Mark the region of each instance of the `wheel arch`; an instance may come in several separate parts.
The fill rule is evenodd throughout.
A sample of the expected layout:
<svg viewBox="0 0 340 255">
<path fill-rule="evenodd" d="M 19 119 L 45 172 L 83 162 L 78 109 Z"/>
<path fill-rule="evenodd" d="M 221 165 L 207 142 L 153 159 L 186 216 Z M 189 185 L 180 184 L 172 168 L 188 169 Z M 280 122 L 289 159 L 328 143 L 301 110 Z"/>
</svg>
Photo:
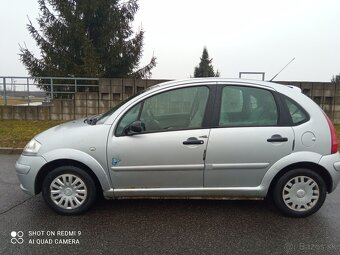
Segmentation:
<svg viewBox="0 0 340 255">
<path fill-rule="evenodd" d="M 93 179 L 98 189 L 98 191 L 102 192 L 102 187 L 101 183 L 96 175 L 93 171 L 93 170 L 83 163 L 76 160 L 64 158 L 63 159 L 59 159 L 51 161 L 45 164 L 39 171 L 35 180 L 35 193 L 37 194 L 41 192 L 42 188 L 42 184 L 44 179 L 50 171 L 57 168 L 61 166 L 72 166 L 77 167 L 83 170 L 90 175 Z"/>
<path fill-rule="evenodd" d="M 286 173 L 295 169 L 302 168 L 309 169 L 319 174 L 324 181 L 326 185 L 327 192 L 331 193 L 333 186 L 332 177 L 326 169 L 320 165 L 316 163 L 310 162 L 297 162 L 299 163 L 294 163 L 287 166 L 282 169 L 275 175 L 270 184 L 267 194 L 268 195 L 272 194 L 273 189 L 275 185 L 280 178 L 282 176 Z"/>
</svg>

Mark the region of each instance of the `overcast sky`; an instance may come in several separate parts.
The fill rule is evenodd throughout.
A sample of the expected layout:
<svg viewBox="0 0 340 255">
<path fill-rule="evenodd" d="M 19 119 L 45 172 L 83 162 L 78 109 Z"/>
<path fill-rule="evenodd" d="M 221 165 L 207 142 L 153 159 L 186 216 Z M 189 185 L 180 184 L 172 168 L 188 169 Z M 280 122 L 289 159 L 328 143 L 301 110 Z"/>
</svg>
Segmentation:
<svg viewBox="0 0 340 255">
<path fill-rule="evenodd" d="M 266 73 L 266 79 L 269 79 L 294 57 L 297 58 L 275 80 L 282 80 L 329 81 L 332 75 L 340 73 L 340 0 L 283 0 L 233 0 L 139 0 L 140 7 L 133 25 L 136 31 L 140 25 L 145 30 L 144 55 L 141 61 L 141 65 L 148 63 L 154 53 L 157 58 L 157 66 L 153 71 L 153 78 L 176 79 L 189 78 L 193 73 L 194 68 L 199 62 L 203 47 L 207 47 L 215 68 L 219 70 L 222 77 L 232 78 L 237 77 L 240 71 L 257 71 Z M 1 12 L 0 19 L 1 34 L 0 45 L 0 76 L 19 76 L 28 74 L 18 57 L 19 49 L 18 43 L 25 44 L 39 54 L 34 42 L 26 30 L 27 14 L 33 22 L 38 16 L 38 5 L 36 0 L 1 0 L 0 5 Z"/>
</svg>

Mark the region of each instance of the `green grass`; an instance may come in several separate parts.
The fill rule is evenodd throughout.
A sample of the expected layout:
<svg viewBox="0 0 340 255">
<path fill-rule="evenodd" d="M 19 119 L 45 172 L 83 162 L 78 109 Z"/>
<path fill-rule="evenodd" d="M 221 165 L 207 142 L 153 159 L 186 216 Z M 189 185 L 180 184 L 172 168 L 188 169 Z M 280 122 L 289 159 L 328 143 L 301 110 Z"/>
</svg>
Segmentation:
<svg viewBox="0 0 340 255">
<path fill-rule="evenodd" d="M 28 121 L 20 120 L 0 120 L 0 147 L 23 148 L 27 143 L 29 141 L 37 134 L 49 128 L 64 122 L 65 121 L 59 121 L 51 120 L 47 121 L 39 120 L 26 120 Z"/>
<path fill-rule="evenodd" d="M 0 147 L 23 148 L 27 143 L 29 141 L 37 134 L 49 128 L 64 122 L 64 121 L 48 120 L 50 121 L 36 120 L 26 120 L 28 121 L 20 120 L 0 120 Z M 340 140 L 340 125 L 334 125 L 337 131 L 337 135 Z"/>
</svg>

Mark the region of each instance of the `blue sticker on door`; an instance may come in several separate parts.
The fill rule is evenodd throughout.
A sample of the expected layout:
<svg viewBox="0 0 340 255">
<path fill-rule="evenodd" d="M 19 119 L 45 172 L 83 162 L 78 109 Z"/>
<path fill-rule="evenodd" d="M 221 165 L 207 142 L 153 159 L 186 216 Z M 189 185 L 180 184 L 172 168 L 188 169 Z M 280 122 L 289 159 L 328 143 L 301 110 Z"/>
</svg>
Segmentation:
<svg viewBox="0 0 340 255">
<path fill-rule="evenodd" d="M 121 160 L 119 159 L 112 158 L 112 166 L 117 166 L 118 164 Z"/>
</svg>

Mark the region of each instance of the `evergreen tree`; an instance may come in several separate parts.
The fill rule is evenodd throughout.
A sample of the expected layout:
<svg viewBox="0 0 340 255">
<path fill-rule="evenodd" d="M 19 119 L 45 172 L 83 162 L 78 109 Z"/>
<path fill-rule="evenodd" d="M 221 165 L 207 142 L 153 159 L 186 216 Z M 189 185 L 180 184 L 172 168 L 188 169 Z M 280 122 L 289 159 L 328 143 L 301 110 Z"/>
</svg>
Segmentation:
<svg viewBox="0 0 340 255">
<path fill-rule="evenodd" d="M 138 70 L 139 63 L 142 55 L 144 33 L 143 29 L 134 34 L 131 27 L 131 23 L 138 8 L 137 0 L 38 0 L 40 8 L 40 15 L 38 21 L 39 29 L 35 28 L 30 21 L 27 25 L 28 30 L 40 49 L 41 57 L 36 57 L 29 49 L 20 46 L 20 59 L 32 76 L 51 76 L 100 77 L 113 77 L 122 78 L 126 77 L 145 78 L 151 76 L 151 70 L 156 64 L 154 56 L 148 65 Z"/>
<path fill-rule="evenodd" d="M 333 76 L 335 75 L 333 75 L 331 79 L 331 82 L 334 83 L 340 83 L 340 74 L 338 75 Z"/>
<path fill-rule="evenodd" d="M 199 59 L 201 60 L 198 66 L 196 68 L 195 66 L 194 75 L 195 78 L 202 77 L 219 77 L 220 75 L 219 71 L 217 70 L 215 74 L 214 68 L 211 63 L 212 63 L 212 59 L 209 59 L 209 55 L 206 47 L 205 46 L 203 50 L 202 57 Z"/>
</svg>

